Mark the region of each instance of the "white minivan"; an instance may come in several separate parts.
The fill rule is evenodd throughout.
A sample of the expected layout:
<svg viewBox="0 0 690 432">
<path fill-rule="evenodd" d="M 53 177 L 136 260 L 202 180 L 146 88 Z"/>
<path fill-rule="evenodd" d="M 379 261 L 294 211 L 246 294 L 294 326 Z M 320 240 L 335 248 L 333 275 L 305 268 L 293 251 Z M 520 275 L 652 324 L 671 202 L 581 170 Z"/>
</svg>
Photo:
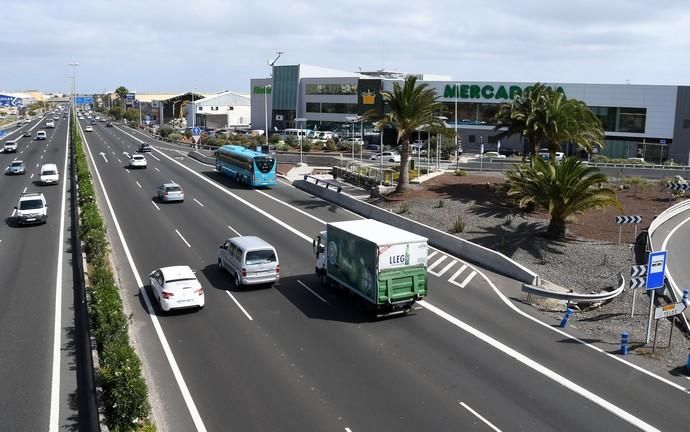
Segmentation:
<svg viewBox="0 0 690 432">
<path fill-rule="evenodd" d="M 59 174 L 56 163 L 51 163 L 41 165 L 40 176 L 40 182 L 45 185 L 50 184 L 57 184 L 59 180 Z"/>
<path fill-rule="evenodd" d="M 244 285 L 271 284 L 278 282 L 280 267 L 277 253 L 274 247 L 257 236 L 242 236 L 229 238 L 219 246 L 218 257 L 218 267 L 227 271 L 232 275 L 236 288 Z"/>
</svg>

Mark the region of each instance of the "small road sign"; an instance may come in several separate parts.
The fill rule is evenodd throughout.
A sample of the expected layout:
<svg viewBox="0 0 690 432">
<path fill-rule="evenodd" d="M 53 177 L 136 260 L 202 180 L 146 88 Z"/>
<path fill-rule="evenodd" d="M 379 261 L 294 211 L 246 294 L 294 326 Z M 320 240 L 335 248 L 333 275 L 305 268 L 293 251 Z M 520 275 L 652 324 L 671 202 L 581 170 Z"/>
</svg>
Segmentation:
<svg viewBox="0 0 690 432">
<path fill-rule="evenodd" d="M 195 143 L 200 139 L 201 135 L 201 130 L 199 127 L 195 127 L 193 128 L 192 129 L 192 138 L 194 139 Z"/>
<path fill-rule="evenodd" d="M 654 319 L 656 320 L 664 318 L 670 317 L 681 314 L 688 307 L 684 303 L 681 302 L 660 306 L 655 309 L 654 315 Z"/>
<path fill-rule="evenodd" d="M 649 254 L 649 259 L 647 269 L 647 275 L 648 273 L 646 289 L 650 290 L 664 287 L 664 279 L 667 251 L 657 251 Z"/>
<path fill-rule="evenodd" d="M 631 266 L 631 278 L 635 278 L 640 277 L 646 275 L 647 267 L 644 265 L 635 265 Z"/>
<path fill-rule="evenodd" d="M 637 224 L 641 223 L 643 217 L 639 216 L 617 216 L 616 219 L 616 223 L 619 224 Z"/>
<path fill-rule="evenodd" d="M 631 289 L 636 289 L 645 287 L 647 278 L 645 277 L 631 277 L 629 283 L 630 290 Z"/>
<path fill-rule="evenodd" d="M 145 122 L 147 126 L 150 125 L 151 119 L 150 115 L 146 115 L 145 118 Z"/>
<path fill-rule="evenodd" d="M 690 183 L 669 182 L 667 185 L 667 189 L 669 189 L 673 191 L 679 191 L 683 190 L 684 191 L 690 189 Z"/>
</svg>

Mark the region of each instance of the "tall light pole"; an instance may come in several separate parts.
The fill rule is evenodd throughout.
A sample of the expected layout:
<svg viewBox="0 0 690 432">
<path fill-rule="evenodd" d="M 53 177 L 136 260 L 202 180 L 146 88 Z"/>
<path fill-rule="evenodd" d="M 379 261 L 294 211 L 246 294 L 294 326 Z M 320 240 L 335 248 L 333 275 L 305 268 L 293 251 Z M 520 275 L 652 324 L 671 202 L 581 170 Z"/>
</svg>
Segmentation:
<svg viewBox="0 0 690 432">
<path fill-rule="evenodd" d="M 72 63 L 67 64 L 72 67 L 73 71 L 72 76 L 72 93 L 71 97 L 72 101 L 71 101 L 73 106 L 74 104 L 74 100 L 76 93 L 76 67 L 80 64 L 76 62 L 72 62 Z"/>
<path fill-rule="evenodd" d="M 352 146 L 352 156 L 353 162 L 355 159 L 355 134 L 354 130 L 356 122 L 360 121 L 360 117 L 358 116 L 349 116 L 345 119 L 352 124 L 351 142 Z"/>
<path fill-rule="evenodd" d="M 301 128 L 298 127 L 297 129 L 299 141 L 300 149 L 300 164 L 304 163 L 303 162 L 302 140 L 303 139 L 302 137 L 305 127 Z M 296 125 L 299 125 L 299 123 L 302 123 L 304 127 L 308 118 L 295 118 Z"/>
<path fill-rule="evenodd" d="M 265 128 L 264 128 L 266 143 L 268 146 L 268 120 L 267 99 L 268 89 L 272 89 L 272 85 L 268 84 L 264 86 L 264 104 L 265 124 Z"/>
<path fill-rule="evenodd" d="M 456 157 L 456 161 L 459 157 L 458 138 L 458 107 L 459 87 L 459 83 L 455 83 L 455 104 L 454 121 L 455 135 Z"/>
</svg>

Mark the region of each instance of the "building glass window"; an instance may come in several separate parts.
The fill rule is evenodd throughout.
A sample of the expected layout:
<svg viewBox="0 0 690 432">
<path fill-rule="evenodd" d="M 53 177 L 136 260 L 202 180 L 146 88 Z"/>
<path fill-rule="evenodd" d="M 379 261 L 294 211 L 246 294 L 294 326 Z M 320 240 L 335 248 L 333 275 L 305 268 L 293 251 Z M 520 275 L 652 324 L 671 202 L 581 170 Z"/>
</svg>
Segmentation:
<svg viewBox="0 0 690 432">
<path fill-rule="evenodd" d="M 306 105 L 306 111 L 312 113 L 339 114 L 349 114 L 357 112 L 357 104 L 341 103 L 329 103 L 307 102 Z"/>
<path fill-rule="evenodd" d="M 593 113 L 601 120 L 603 128 L 607 132 L 617 132 L 640 133 L 644 133 L 646 121 L 646 108 L 612 107 L 590 107 Z"/>
<path fill-rule="evenodd" d="M 306 84 L 306 95 L 357 95 L 357 84 Z"/>
</svg>

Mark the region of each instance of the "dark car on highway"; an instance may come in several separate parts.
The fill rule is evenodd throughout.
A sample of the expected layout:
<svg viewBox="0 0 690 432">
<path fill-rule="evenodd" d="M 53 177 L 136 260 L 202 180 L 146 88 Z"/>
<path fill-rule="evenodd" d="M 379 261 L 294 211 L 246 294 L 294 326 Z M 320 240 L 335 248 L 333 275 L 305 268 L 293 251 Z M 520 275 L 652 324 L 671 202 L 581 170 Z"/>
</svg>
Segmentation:
<svg viewBox="0 0 690 432">
<path fill-rule="evenodd" d="M 147 143 L 141 143 L 139 147 L 139 152 L 151 152 L 151 146 Z"/>
</svg>

